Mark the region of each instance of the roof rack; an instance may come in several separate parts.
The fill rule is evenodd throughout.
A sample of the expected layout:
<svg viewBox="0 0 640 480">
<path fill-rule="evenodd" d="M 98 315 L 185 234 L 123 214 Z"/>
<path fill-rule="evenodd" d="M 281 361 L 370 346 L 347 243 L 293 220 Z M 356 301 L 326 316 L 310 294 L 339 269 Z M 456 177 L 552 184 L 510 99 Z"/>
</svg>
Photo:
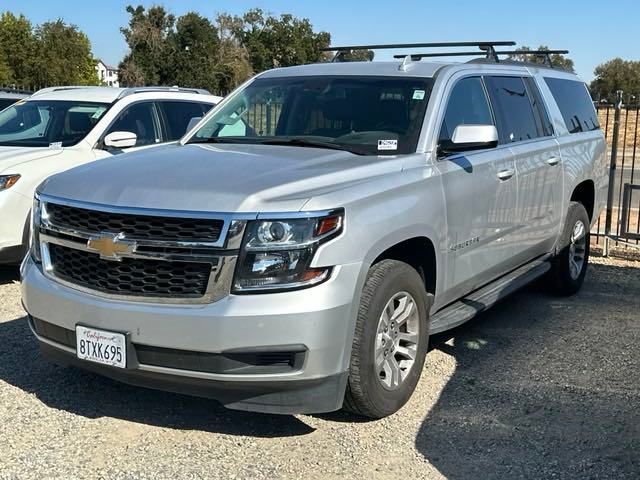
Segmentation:
<svg viewBox="0 0 640 480">
<path fill-rule="evenodd" d="M 535 55 L 543 58 L 546 66 L 553 68 L 553 64 L 551 58 L 551 54 L 568 54 L 569 50 L 521 50 L 499 51 L 494 50 L 490 58 L 486 52 L 481 51 L 449 52 L 420 53 L 414 54 L 408 54 L 394 55 L 394 58 L 399 59 L 403 59 L 408 57 L 413 61 L 417 61 L 423 58 L 436 57 L 470 56 L 485 56 L 487 60 L 491 60 L 497 63 L 501 61 L 499 57 L 501 55 Z"/>
<path fill-rule="evenodd" d="M 32 95 L 33 91 L 25 89 L 10 87 L 6 87 L 2 86 L 4 87 L 0 87 L 0 92 L 6 93 L 17 94 Z"/>
<path fill-rule="evenodd" d="M 209 91 L 205 89 L 191 88 L 187 88 L 175 86 L 146 86 L 144 87 L 133 87 L 127 88 L 122 91 L 118 97 L 120 99 L 129 95 L 139 93 L 167 92 L 178 92 L 207 95 L 211 95 Z"/>
<path fill-rule="evenodd" d="M 70 90 L 80 89 L 95 88 L 94 86 L 57 86 L 53 87 L 48 87 L 37 90 L 33 95 L 34 96 L 46 93 L 50 93 L 50 92 Z"/>
<path fill-rule="evenodd" d="M 324 48 L 320 51 L 331 51 L 336 52 L 331 62 L 336 62 L 345 61 L 346 55 L 350 52 L 356 50 L 376 50 L 391 49 L 414 48 L 431 48 L 454 47 L 478 47 L 486 53 L 487 58 L 493 57 L 497 59 L 495 52 L 495 46 L 515 46 L 517 42 L 511 41 L 470 41 L 466 42 L 446 42 L 424 43 L 388 44 L 360 45 L 345 46 Z M 407 57 L 404 54 L 401 58 Z"/>
</svg>

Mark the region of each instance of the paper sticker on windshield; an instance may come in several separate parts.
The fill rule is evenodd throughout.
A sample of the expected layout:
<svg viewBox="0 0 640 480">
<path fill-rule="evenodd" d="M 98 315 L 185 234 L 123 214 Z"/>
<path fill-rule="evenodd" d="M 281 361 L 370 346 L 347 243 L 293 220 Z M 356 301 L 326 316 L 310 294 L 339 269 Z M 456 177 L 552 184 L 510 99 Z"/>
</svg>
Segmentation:
<svg viewBox="0 0 640 480">
<path fill-rule="evenodd" d="M 62 142 L 54 142 L 49 144 L 49 148 L 55 149 L 59 149 L 62 148 Z"/>
<path fill-rule="evenodd" d="M 91 117 L 91 118 L 96 119 L 100 118 L 105 111 L 106 111 L 106 107 L 100 107 L 96 109 L 96 110 Z"/>
<path fill-rule="evenodd" d="M 412 99 L 415 100 L 423 100 L 425 97 L 425 90 L 416 90 L 413 92 L 413 96 Z"/>
<path fill-rule="evenodd" d="M 378 150 L 383 150 L 387 151 L 392 150 L 397 150 L 397 148 L 398 140 L 378 140 Z"/>
</svg>

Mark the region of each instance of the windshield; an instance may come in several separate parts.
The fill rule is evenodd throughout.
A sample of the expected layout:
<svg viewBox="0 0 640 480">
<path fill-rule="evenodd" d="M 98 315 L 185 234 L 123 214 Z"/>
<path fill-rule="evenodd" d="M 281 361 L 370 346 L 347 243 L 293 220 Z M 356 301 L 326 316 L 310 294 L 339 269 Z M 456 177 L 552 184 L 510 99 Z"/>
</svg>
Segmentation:
<svg viewBox="0 0 640 480">
<path fill-rule="evenodd" d="M 52 144 L 58 144 L 62 146 L 70 146 L 76 144 L 88 134 L 109 107 L 110 104 L 68 101 L 29 100 L 19 102 L 0 112 L 0 146 L 48 147 Z"/>
<path fill-rule="evenodd" d="M 417 78 L 353 76 L 321 76 L 315 77 L 263 78 L 254 81 L 225 104 L 190 138 L 190 143 L 240 143 L 303 146 L 338 149 L 369 155 L 391 155 L 415 152 L 433 81 L 428 78 Z"/>
</svg>

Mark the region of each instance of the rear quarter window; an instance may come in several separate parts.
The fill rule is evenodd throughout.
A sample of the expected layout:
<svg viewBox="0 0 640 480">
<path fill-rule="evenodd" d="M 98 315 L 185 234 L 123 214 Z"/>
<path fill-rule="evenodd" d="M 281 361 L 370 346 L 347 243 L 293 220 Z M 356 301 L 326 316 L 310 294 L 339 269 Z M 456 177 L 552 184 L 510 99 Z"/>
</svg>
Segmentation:
<svg viewBox="0 0 640 480">
<path fill-rule="evenodd" d="M 567 129 L 571 134 L 589 131 L 598 130 L 600 127 L 594 106 L 585 84 L 579 81 L 545 77 L 544 79 L 551 92 L 553 97 L 559 108 L 564 120 Z"/>
<path fill-rule="evenodd" d="M 186 133 L 186 129 L 192 118 L 198 117 L 202 117 L 215 105 L 188 101 L 162 101 L 158 103 L 164 114 L 167 128 L 166 136 L 168 141 L 172 141 L 180 139 Z"/>
</svg>

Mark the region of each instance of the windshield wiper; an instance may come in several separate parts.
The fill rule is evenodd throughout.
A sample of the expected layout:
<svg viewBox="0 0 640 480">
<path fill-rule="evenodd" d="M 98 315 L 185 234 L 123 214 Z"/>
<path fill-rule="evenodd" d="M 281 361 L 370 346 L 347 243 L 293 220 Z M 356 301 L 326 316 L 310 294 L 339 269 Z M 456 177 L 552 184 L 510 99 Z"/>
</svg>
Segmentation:
<svg viewBox="0 0 640 480">
<path fill-rule="evenodd" d="M 285 138 L 279 138 L 264 139 L 252 137 L 207 137 L 188 141 L 189 144 L 209 143 L 226 144 L 250 144 L 263 145 L 286 146 L 291 146 L 315 148 L 320 148 L 345 151 L 358 155 L 368 155 L 371 153 L 363 149 L 359 149 L 353 146 L 342 145 L 324 141 L 300 138 L 293 138 L 289 139 Z"/>
<path fill-rule="evenodd" d="M 252 144 L 263 143 L 254 139 L 243 137 L 208 137 L 204 138 L 192 139 L 186 143 L 189 144 L 208 143 L 231 144 Z"/>
<path fill-rule="evenodd" d="M 358 155 L 368 155 L 369 152 L 349 146 L 315 140 L 300 138 L 292 138 L 290 139 L 273 139 L 260 141 L 259 144 L 270 145 L 295 146 L 302 147 L 321 148 L 345 151 Z"/>
</svg>

